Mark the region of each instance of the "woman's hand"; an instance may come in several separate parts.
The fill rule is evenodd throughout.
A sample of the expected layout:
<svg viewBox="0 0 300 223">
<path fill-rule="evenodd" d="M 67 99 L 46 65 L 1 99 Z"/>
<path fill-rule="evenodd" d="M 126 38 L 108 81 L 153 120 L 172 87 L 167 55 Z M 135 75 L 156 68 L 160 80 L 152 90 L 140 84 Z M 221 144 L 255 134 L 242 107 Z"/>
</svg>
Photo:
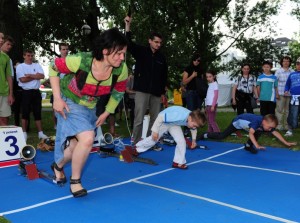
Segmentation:
<svg viewBox="0 0 300 223">
<path fill-rule="evenodd" d="M 102 113 L 99 117 L 96 122 L 96 126 L 98 127 L 102 125 L 110 114 L 110 113 L 106 111 Z"/>
<path fill-rule="evenodd" d="M 54 98 L 53 105 L 53 110 L 63 116 L 64 119 L 66 119 L 66 115 L 64 109 L 68 112 L 70 112 L 69 108 L 65 101 L 61 98 Z"/>
</svg>

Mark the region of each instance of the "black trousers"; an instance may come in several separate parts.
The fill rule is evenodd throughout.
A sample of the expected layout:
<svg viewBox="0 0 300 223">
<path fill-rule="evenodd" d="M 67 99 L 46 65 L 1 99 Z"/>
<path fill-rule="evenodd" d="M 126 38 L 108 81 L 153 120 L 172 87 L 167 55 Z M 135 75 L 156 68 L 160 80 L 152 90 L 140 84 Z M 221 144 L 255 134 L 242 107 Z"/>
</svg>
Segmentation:
<svg viewBox="0 0 300 223">
<path fill-rule="evenodd" d="M 207 137 L 210 139 L 214 139 L 221 140 L 225 138 L 238 130 L 239 130 L 234 127 L 232 123 L 222 132 L 217 132 L 207 133 Z M 254 136 L 257 141 L 259 137 L 260 137 L 263 132 L 261 131 L 255 131 L 255 132 Z M 248 138 L 247 145 L 248 143 L 251 147 L 253 145 L 252 141 L 249 139 Z"/>
<path fill-rule="evenodd" d="M 35 120 L 41 120 L 41 119 L 42 99 L 40 91 L 38 89 L 35 89 L 31 90 L 22 90 L 22 99 L 21 103 L 22 113 L 22 119 L 28 120 L 29 119 L 31 110 L 33 111 L 33 115 Z"/>
<path fill-rule="evenodd" d="M 275 114 L 276 103 L 271 101 L 260 101 L 260 112 L 262 116 L 264 116 L 268 114 Z"/>
</svg>

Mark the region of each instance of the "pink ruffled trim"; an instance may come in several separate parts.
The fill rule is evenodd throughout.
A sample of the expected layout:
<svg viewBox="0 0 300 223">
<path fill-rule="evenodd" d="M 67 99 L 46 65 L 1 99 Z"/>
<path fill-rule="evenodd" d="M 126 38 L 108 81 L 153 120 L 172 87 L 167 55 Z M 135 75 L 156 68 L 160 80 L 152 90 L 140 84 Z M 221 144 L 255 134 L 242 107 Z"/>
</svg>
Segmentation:
<svg viewBox="0 0 300 223">
<path fill-rule="evenodd" d="M 59 72 L 62 73 L 67 74 L 71 72 L 68 68 L 66 64 L 66 62 L 65 58 L 56 58 L 55 61 L 55 65 Z"/>
</svg>

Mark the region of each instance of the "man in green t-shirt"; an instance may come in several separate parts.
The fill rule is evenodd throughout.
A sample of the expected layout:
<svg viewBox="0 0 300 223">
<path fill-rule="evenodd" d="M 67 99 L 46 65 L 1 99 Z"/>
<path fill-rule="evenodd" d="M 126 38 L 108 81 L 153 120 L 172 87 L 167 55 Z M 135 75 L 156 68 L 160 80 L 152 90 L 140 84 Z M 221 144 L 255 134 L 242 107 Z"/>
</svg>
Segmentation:
<svg viewBox="0 0 300 223">
<path fill-rule="evenodd" d="M 0 52 L 0 126 L 3 126 L 8 125 L 8 119 L 11 114 L 11 106 L 14 100 L 13 95 L 13 87 L 12 74 L 9 56 L 5 53 L 1 51 Z M 4 34 L 0 32 L 0 49 L 3 44 L 4 42 Z"/>
</svg>

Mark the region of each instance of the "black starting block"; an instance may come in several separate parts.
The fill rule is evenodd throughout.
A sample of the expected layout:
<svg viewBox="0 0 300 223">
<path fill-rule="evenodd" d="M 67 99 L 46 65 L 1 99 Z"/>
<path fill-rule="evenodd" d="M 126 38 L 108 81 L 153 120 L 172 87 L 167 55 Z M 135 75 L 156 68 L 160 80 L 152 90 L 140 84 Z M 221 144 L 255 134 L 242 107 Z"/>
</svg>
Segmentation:
<svg viewBox="0 0 300 223">
<path fill-rule="evenodd" d="M 102 157 L 104 158 L 109 157 L 113 157 L 117 158 L 121 161 L 125 161 L 126 163 L 139 162 L 152 165 L 158 165 L 156 162 L 151 159 L 145 158 L 140 157 L 133 155 L 131 146 L 125 146 L 125 149 L 123 150 L 119 153 L 117 152 L 113 149 L 109 149 L 100 147 L 98 150 L 98 154 Z"/>
</svg>

